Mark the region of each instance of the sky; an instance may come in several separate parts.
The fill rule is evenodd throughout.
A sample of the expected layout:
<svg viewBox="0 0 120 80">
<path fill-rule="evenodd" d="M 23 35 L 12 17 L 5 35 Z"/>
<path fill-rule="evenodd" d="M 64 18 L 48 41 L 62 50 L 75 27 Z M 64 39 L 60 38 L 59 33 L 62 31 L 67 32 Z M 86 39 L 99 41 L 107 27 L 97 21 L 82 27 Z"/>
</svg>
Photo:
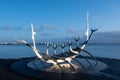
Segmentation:
<svg viewBox="0 0 120 80">
<path fill-rule="evenodd" d="M 35 30 L 37 34 L 36 35 L 36 40 L 40 42 L 41 41 L 46 41 L 51 40 L 53 39 L 58 40 L 71 37 L 84 35 L 86 28 L 86 13 L 89 12 L 89 24 L 90 28 L 100 28 L 94 36 L 95 42 L 113 42 L 120 43 L 120 4 L 119 6 L 120 0 L 0 0 L 0 42 L 9 41 L 15 41 L 15 39 L 22 39 L 30 41 L 31 39 L 31 30 L 30 23 L 32 22 L 34 25 Z M 113 40 L 113 36 L 114 38 L 116 40 Z M 97 35 L 97 38 L 95 38 L 96 37 Z"/>
</svg>

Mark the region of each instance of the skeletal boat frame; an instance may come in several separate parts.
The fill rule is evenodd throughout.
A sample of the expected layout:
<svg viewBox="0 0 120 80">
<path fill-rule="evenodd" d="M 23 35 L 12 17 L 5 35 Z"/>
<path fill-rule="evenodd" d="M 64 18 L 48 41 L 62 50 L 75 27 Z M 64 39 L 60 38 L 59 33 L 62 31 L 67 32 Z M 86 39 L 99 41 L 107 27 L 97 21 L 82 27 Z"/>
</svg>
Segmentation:
<svg viewBox="0 0 120 80">
<path fill-rule="evenodd" d="M 25 41 L 23 40 L 16 40 L 19 42 L 31 48 L 35 53 L 37 57 L 37 58 L 41 60 L 41 62 L 42 65 L 44 65 L 44 63 L 42 63 L 42 61 L 45 61 L 47 63 L 52 63 L 53 65 L 57 65 L 59 68 L 61 73 L 64 73 L 65 71 L 61 66 L 60 64 L 65 62 L 69 64 L 70 66 L 71 69 L 72 67 L 71 74 L 72 72 L 76 72 L 78 71 L 75 67 L 73 62 L 72 64 L 72 60 L 73 60 L 79 64 L 80 66 L 80 68 L 78 68 L 82 71 L 85 70 L 89 70 L 95 67 L 98 63 L 96 58 L 89 52 L 85 50 L 84 49 L 89 41 L 94 32 L 98 30 L 96 29 L 91 29 L 90 35 L 89 32 L 88 17 L 88 13 L 87 15 L 87 27 L 85 35 L 86 35 L 86 39 L 83 43 L 81 47 L 80 46 L 80 41 L 79 43 L 80 38 L 79 37 L 75 38 L 74 39 L 76 43 L 77 47 L 73 49 L 72 46 L 72 42 L 70 40 L 66 43 L 63 43 L 60 45 L 62 49 L 62 53 L 58 55 L 56 51 L 58 44 L 53 43 L 53 44 L 50 42 L 45 43 L 46 47 L 46 51 L 45 53 L 41 53 L 36 47 L 34 35 L 37 33 L 34 30 L 33 25 L 31 22 L 32 36 L 32 41 L 33 45 L 31 45 Z M 88 67 L 85 67 L 81 62 L 76 59 L 77 56 L 79 56 L 83 59 L 86 60 L 89 65 Z M 94 66 L 86 57 L 82 56 L 81 52 L 83 52 L 89 55 L 95 62 Z M 54 55 L 49 55 L 51 54 L 47 51 L 50 49 L 47 49 L 51 46 L 52 46 L 54 50 Z M 69 47 L 69 51 L 67 52 L 64 51 L 64 49 L 66 46 L 67 44 Z"/>
</svg>

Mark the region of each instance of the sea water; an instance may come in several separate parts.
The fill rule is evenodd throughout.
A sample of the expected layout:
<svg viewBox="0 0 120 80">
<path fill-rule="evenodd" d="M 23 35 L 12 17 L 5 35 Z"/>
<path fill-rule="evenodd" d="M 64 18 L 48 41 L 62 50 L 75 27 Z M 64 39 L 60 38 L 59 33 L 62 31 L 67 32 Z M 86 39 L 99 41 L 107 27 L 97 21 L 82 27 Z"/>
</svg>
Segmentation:
<svg viewBox="0 0 120 80">
<path fill-rule="evenodd" d="M 22 58 L 36 56 L 34 52 L 29 47 L 22 45 L 0 45 L 0 58 L 6 58 L 4 59 L 13 58 Z M 85 49 L 91 53 L 93 55 L 97 57 L 101 57 L 112 58 L 120 59 L 120 45 L 87 45 Z M 37 48 L 43 53 L 45 53 L 46 47 L 43 45 L 37 45 Z M 50 47 L 49 52 L 52 56 L 53 54 L 53 49 L 54 48 Z M 62 49 L 59 47 L 58 46 L 57 52 L 58 54 L 62 52 Z M 69 50 L 68 46 L 67 48 L 66 46 L 65 51 Z M 87 54 L 81 53 L 83 55 L 88 56 Z"/>
</svg>

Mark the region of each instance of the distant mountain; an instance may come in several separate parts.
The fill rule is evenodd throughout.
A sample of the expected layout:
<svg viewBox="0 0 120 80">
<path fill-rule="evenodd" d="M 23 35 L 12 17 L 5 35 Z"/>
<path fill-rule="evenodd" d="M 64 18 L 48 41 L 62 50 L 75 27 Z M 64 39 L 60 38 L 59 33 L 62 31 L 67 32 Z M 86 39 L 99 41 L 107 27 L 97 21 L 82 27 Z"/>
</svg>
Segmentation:
<svg viewBox="0 0 120 80">
<path fill-rule="evenodd" d="M 107 32 L 98 32 L 93 35 L 90 41 L 91 45 L 92 43 L 95 44 L 120 44 L 120 31 L 109 31 Z"/>
<path fill-rule="evenodd" d="M 0 42 L 0 45 L 7 45 L 16 44 L 20 44 L 17 42 Z"/>
</svg>

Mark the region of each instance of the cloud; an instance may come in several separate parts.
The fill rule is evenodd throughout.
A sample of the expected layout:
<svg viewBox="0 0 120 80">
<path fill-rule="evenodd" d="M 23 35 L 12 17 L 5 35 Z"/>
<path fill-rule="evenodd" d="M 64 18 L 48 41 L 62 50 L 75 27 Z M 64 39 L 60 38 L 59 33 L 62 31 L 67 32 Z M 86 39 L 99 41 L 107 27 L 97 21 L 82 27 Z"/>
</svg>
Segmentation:
<svg viewBox="0 0 120 80">
<path fill-rule="evenodd" d="M 41 26 L 40 25 L 39 31 L 40 31 L 49 30 L 47 29 L 52 30 L 56 30 L 57 29 L 56 26 L 55 26 L 51 24 L 45 24 Z"/>
<path fill-rule="evenodd" d="M 100 16 L 99 16 L 93 16 L 93 18 L 91 19 L 96 20 L 100 18 Z"/>
<path fill-rule="evenodd" d="M 76 30 L 73 28 L 71 28 L 66 32 L 72 34 L 76 33 Z"/>
<path fill-rule="evenodd" d="M 40 31 L 40 35 L 46 37 L 46 36 L 50 36 L 54 35 L 55 31 L 57 30 L 56 26 L 55 26 L 52 24 L 45 24 L 43 25 L 42 25 L 37 29 L 39 33 Z"/>
<path fill-rule="evenodd" d="M 40 35 L 45 37 L 48 36 L 52 36 L 54 34 L 47 33 L 43 33 L 45 34 L 42 34 Z"/>
<path fill-rule="evenodd" d="M 22 28 L 20 27 L 14 27 L 6 26 L 2 26 L 4 27 L 0 27 L 0 30 L 8 30 L 6 31 L 11 30 L 22 30 Z"/>
</svg>

